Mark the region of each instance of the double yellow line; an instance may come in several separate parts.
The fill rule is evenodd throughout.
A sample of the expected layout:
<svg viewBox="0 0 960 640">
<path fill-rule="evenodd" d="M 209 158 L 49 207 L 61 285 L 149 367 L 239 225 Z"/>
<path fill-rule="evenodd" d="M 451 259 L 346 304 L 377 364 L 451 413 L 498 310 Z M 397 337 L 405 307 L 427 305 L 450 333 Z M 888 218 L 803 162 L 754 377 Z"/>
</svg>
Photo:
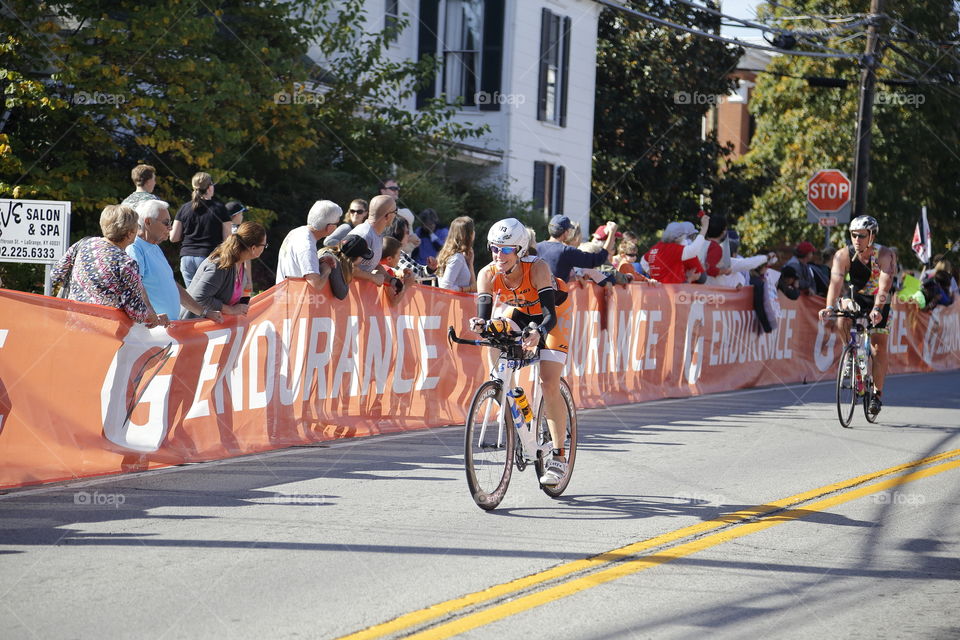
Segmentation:
<svg viewBox="0 0 960 640">
<path fill-rule="evenodd" d="M 960 467 L 960 448 L 802 493 L 774 502 L 749 508 L 584 559 L 563 564 L 551 569 L 419 610 L 346 636 L 341 640 L 373 640 L 416 628 L 425 630 L 404 637 L 422 639 L 447 638 L 542 605 L 705 549 L 875 493 Z M 662 547 L 667 547 L 646 556 L 641 553 Z"/>
</svg>

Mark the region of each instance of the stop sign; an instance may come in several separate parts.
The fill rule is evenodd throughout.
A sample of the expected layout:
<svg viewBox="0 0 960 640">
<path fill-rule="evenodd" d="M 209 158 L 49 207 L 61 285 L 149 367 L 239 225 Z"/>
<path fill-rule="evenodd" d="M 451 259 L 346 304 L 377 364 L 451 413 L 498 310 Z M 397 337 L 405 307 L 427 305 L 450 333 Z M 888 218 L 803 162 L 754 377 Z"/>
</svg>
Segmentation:
<svg viewBox="0 0 960 640">
<path fill-rule="evenodd" d="M 818 171 L 808 182 L 807 198 L 810 205 L 820 213 L 828 213 L 838 211 L 849 203 L 851 195 L 851 183 L 848 177 L 841 171 L 832 169 Z"/>
</svg>

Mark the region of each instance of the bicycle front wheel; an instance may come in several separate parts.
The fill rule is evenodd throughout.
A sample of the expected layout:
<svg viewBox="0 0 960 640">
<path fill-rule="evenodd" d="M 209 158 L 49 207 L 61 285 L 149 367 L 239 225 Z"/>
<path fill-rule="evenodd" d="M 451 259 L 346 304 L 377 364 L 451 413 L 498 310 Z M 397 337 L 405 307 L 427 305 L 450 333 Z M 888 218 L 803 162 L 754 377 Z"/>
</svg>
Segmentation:
<svg viewBox="0 0 960 640">
<path fill-rule="evenodd" d="M 863 383 L 857 365 L 855 348 L 849 345 L 844 348 L 841 356 L 837 375 L 836 392 L 836 401 L 838 416 L 841 426 L 849 428 L 857 401 L 857 385 Z"/>
<path fill-rule="evenodd" d="M 875 414 L 871 413 L 870 408 L 873 396 L 873 361 L 872 354 L 868 351 L 866 355 L 866 369 L 869 373 L 864 382 L 863 409 L 866 420 L 870 423 L 876 423 L 879 414 Z"/>
<path fill-rule="evenodd" d="M 465 424 L 465 467 L 468 486 L 475 503 L 484 510 L 491 510 L 497 507 L 503 499 L 510 481 L 516 440 L 512 417 L 508 408 L 501 404 L 503 397 L 502 384 L 489 380 L 479 387 L 472 400 Z M 503 413 L 503 422 L 499 421 Z"/>
<path fill-rule="evenodd" d="M 561 393 L 565 404 L 566 434 L 563 446 L 567 463 L 567 472 L 557 485 L 552 486 L 540 485 L 542 490 L 548 495 L 555 498 L 560 496 L 566 489 L 572 476 L 577 452 L 577 418 L 576 409 L 570 389 L 566 381 L 561 379 L 560 383 Z M 538 447 L 553 440 L 551 436 L 543 409 L 544 405 L 542 398 L 537 413 L 537 437 Z M 546 460 L 538 456 L 535 465 L 538 480 L 544 473 Z"/>
</svg>

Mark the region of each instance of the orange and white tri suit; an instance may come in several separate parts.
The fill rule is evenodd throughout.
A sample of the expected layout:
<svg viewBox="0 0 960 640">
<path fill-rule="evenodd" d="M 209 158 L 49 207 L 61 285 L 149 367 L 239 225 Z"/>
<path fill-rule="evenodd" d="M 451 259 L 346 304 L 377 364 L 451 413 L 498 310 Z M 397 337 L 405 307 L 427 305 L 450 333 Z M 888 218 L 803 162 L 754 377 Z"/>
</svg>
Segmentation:
<svg viewBox="0 0 960 640">
<path fill-rule="evenodd" d="M 485 268 L 495 271 L 491 292 L 499 302 L 510 307 L 503 316 L 515 324 L 514 330 L 520 330 L 531 322 L 539 325 L 543 320 L 543 312 L 539 299 L 539 292 L 533 284 L 531 275 L 533 263 L 541 259 L 534 256 L 526 256 L 519 259 L 518 266 L 522 271 L 522 279 L 517 287 L 511 288 L 507 285 L 503 274 L 496 271 L 496 267 L 492 263 Z M 547 335 L 541 337 L 540 348 L 540 360 L 565 363 L 569 345 L 569 338 L 566 319 L 569 313 L 568 289 L 566 283 L 554 277 L 554 285 L 556 301 L 555 307 L 557 322 Z"/>
</svg>

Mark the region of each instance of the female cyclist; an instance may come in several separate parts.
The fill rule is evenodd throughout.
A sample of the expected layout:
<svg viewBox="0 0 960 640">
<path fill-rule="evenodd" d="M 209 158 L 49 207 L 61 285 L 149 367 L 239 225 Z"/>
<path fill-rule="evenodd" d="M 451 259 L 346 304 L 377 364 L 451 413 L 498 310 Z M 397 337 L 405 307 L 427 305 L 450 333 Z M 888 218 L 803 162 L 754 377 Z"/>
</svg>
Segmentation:
<svg viewBox="0 0 960 640">
<path fill-rule="evenodd" d="M 537 257 L 525 257 L 528 241 L 528 231 L 518 219 L 508 218 L 494 224 L 488 234 L 488 245 L 492 255 L 492 262 L 481 269 L 477 277 L 478 305 L 477 317 L 471 319 L 470 324 L 472 331 L 481 332 L 491 318 L 495 294 L 509 309 L 504 315 L 516 332 L 530 326 L 530 330 L 523 340 L 523 347 L 531 350 L 539 348 L 540 364 L 540 378 L 547 422 L 553 442 L 552 458 L 547 461 L 541 483 L 548 486 L 557 485 L 567 472 L 564 445 L 567 427 L 565 405 L 560 389 L 561 373 L 566 360 L 569 342 L 565 329 L 557 324 L 566 310 L 566 285 L 554 277 L 546 263 Z"/>
</svg>

